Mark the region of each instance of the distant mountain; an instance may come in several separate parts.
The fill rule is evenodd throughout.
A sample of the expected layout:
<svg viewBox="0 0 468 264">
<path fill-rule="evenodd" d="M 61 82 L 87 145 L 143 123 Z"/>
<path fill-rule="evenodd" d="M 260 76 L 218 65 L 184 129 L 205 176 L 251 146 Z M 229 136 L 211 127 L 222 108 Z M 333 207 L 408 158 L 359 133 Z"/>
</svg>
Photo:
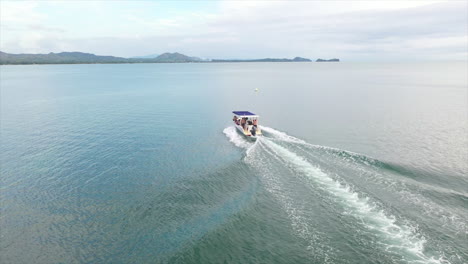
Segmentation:
<svg viewBox="0 0 468 264">
<path fill-rule="evenodd" d="M 311 60 L 309 59 L 298 57 L 293 58 L 295 59 L 279 58 L 274 58 L 254 59 L 249 59 L 245 60 L 239 59 L 229 59 L 225 60 L 219 59 L 212 59 L 211 62 L 311 62 Z"/>
<path fill-rule="evenodd" d="M 126 58 L 110 56 L 100 56 L 88 53 L 76 52 L 66 52 L 42 54 L 11 54 L 0 51 L 0 64 L 68 64 L 91 63 L 169 63 L 192 62 L 201 62 L 202 60 L 196 57 L 191 57 L 178 53 L 165 53 L 153 58 Z"/>
<path fill-rule="evenodd" d="M 149 54 L 151 55 L 139 56 L 130 57 L 130 59 L 152 59 L 157 57 L 161 54 Z"/>
<path fill-rule="evenodd" d="M 253 59 L 247 60 L 226 60 L 214 59 L 210 61 L 204 60 L 197 57 L 192 57 L 179 53 L 164 53 L 153 58 L 133 57 L 135 58 L 126 58 L 110 56 L 99 56 L 91 53 L 75 52 L 47 53 L 49 54 L 11 54 L 0 51 L 0 64 L 82 64 L 105 63 L 174 63 L 203 62 L 309 62 L 312 60 L 306 58 L 296 57 L 294 59 L 278 58 Z"/>
<path fill-rule="evenodd" d="M 156 60 L 158 62 L 196 62 L 201 61 L 201 59 L 197 57 L 191 57 L 175 52 L 177 53 L 164 53 L 160 55 L 153 60 Z"/>
<path fill-rule="evenodd" d="M 311 62 L 311 60 L 306 58 L 299 57 L 295 57 L 292 61 L 297 62 Z"/>
<path fill-rule="evenodd" d="M 336 58 L 330 59 L 329 60 L 321 59 L 320 58 L 315 61 L 317 62 L 339 62 L 340 60 Z"/>
<path fill-rule="evenodd" d="M 195 57 L 191 57 L 180 53 L 174 52 L 176 53 L 164 53 L 154 58 L 132 58 L 128 59 L 129 64 L 130 63 L 178 63 L 197 62 L 202 62 L 201 58 Z"/>
<path fill-rule="evenodd" d="M 76 52 L 63 52 L 59 53 L 39 54 L 11 54 L 0 51 L 0 64 L 63 64 L 86 63 L 123 63 L 127 62 L 127 59 L 118 57 L 110 56 L 97 56 L 93 54 L 88 53 Z"/>
</svg>

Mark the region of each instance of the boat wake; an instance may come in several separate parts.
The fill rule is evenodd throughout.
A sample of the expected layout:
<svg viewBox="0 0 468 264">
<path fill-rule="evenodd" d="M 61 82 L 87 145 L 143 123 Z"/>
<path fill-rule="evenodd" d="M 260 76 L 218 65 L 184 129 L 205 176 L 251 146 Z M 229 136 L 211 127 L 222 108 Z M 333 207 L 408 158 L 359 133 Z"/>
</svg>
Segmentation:
<svg viewBox="0 0 468 264">
<path fill-rule="evenodd" d="M 225 128 L 223 132 L 235 146 L 242 148 L 247 149 L 253 146 L 255 144 L 251 141 L 246 140 L 244 136 L 240 135 L 237 130 L 234 126 L 230 126 L 230 127 Z"/>
<path fill-rule="evenodd" d="M 262 126 L 265 137 L 259 138 L 254 142 L 250 142 L 237 132 L 234 127 L 228 127 L 223 131 L 233 144 L 246 150 L 244 162 L 257 171 L 266 190 L 271 193 L 290 218 L 291 225 L 299 237 L 307 241 L 310 256 L 316 261 L 324 263 L 334 263 L 338 258 L 340 247 L 337 240 L 360 244 L 360 248 L 367 248 L 371 252 L 361 252 L 381 259 L 384 254 L 383 263 L 452 263 L 448 260 L 456 260 L 462 258 L 455 253 L 451 258 L 444 255 L 444 250 L 454 251 L 450 248 L 440 248 L 436 242 L 427 240 L 418 225 L 418 217 L 398 208 L 399 203 L 414 203 L 407 206 L 409 211 L 422 206 L 430 209 L 430 216 L 437 220 L 452 219 L 451 228 L 456 228 L 458 232 L 466 232 L 466 226 L 462 216 L 454 215 L 442 209 L 440 205 L 430 201 L 409 187 L 407 183 L 397 177 L 386 175 L 382 168 L 388 167 L 384 162 L 359 154 L 328 147 L 310 144 L 304 141 L 272 128 Z M 336 224 L 339 235 L 332 235 L 328 232 L 322 231 L 331 223 Z M 371 253 L 375 249 L 383 253 Z"/>
</svg>

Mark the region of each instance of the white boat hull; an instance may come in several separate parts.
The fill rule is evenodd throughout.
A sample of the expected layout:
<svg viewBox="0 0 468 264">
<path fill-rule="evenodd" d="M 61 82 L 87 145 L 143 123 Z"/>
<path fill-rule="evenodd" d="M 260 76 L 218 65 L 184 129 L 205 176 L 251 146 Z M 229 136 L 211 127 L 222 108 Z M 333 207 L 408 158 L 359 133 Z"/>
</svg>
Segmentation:
<svg viewBox="0 0 468 264">
<path fill-rule="evenodd" d="M 241 126 L 234 123 L 235 127 L 239 130 L 240 133 L 249 138 L 250 138 L 254 139 L 262 135 L 260 127 L 257 128 L 257 133 L 256 131 L 255 136 L 251 134 L 250 130 L 251 131 L 253 127 L 254 126 L 250 125 L 248 126 L 248 130 L 244 130 Z"/>
</svg>

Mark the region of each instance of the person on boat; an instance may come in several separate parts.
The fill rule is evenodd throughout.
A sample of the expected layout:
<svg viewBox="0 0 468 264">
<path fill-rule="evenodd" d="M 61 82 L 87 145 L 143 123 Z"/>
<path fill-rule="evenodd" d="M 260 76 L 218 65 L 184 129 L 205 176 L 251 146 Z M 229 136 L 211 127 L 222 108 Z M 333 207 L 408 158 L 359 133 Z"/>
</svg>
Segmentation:
<svg viewBox="0 0 468 264">
<path fill-rule="evenodd" d="M 251 130 L 252 131 L 250 131 L 252 136 L 256 136 L 256 127 L 253 126 Z"/>
<path fill-rule="evenodd" d="M 233 121 L 234 121 L 236 125 L 239 125 L 239 119 L 236 115 L 233 117 Z"/>
<path fill-rule="evenodd" d="M 259 132 L 258 124 L 258 120 L 257 119 L 253 119 L 253 124 L 252 131 L 254 131 L 250 133 L 253 133 L 251 134 L 255 136 L 256 132 Z"/>
<path fill-rule="evenodd" d="M 245 130 L 246 130 L 246 124 L 247 118 L 242 118 L 241 123 L 242 128 Z"/>
</svg>

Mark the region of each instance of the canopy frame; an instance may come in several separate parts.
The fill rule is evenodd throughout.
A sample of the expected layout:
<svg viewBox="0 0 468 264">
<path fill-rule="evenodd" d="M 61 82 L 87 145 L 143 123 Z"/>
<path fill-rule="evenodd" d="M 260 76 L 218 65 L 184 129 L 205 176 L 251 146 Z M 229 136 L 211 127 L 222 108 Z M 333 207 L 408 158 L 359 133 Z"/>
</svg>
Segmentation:
<svg viewBox="0 0 468 264">
<path fill-rule="evenodd" d="M 248 111 L 234 111 L 231 113 L 233 113 L 239 118 L 258 118 L 259 116 L 255 114 Z"/>
</svg>

